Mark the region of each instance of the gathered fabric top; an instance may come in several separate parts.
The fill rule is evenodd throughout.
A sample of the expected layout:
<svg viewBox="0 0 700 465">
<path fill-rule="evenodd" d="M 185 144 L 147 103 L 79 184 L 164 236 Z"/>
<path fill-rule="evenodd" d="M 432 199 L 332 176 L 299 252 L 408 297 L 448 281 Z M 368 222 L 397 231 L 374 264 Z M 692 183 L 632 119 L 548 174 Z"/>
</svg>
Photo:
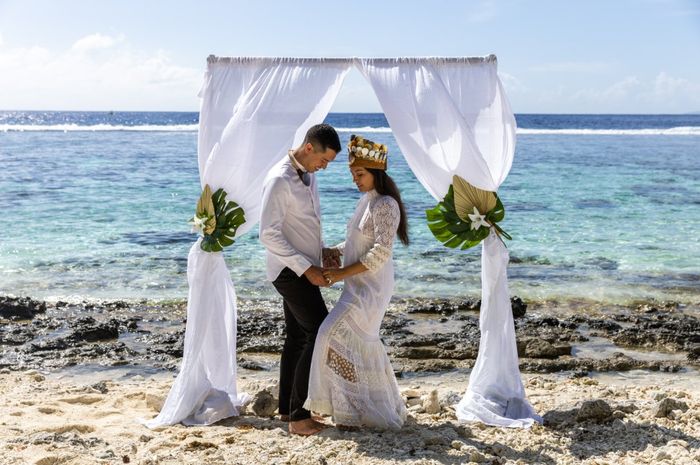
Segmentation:
<svg viewBox="0 0 700 465">
<path fill-rule="evenodd" d="M 476 57 L 397 57 L 375 58 L 349 57 L 255 57 L 220 57 L 213 55 L 208 55 L 207 62 L 210 66 L 219 63 L 235 63 L 240 64 L 251 63 L 282 64 L 280 63 L 293 64 L 321 64 L 325 63 L 330 64 L 357 65 L 360 63 L 367 63 L 376 65 L 383 64 L 404 64 L 411 63 L 422 64 L 426 63 L 437 64 L 447 64 L 451 63 L 460 64 L 464 64 L 497 63 L 497 58 L 495 54 L 491 54 L 486 56 Z"/>
</svg>

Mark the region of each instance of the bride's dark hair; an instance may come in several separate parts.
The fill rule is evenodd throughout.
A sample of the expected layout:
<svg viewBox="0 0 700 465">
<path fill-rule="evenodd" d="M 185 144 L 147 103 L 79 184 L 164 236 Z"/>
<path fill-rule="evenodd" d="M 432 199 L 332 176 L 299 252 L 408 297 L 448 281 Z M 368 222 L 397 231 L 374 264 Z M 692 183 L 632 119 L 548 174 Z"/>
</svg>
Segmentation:
<svg viewBox="0 0 700 465">
<path fill-rule="evenodd" d="M 395 199 L 398 204 L 400 212 L 400 221 L 397 232 L 398 237 L 404 245 L 409 245 L 408 225 L 404 206 L 400 194 L 399 190 L 394 181 L 386 172 L 385 170 L 366 168 L 372 175 L 374 179 L 374 186 L 376 191 L 382 195 L 388 195 Z"/>
</svg>

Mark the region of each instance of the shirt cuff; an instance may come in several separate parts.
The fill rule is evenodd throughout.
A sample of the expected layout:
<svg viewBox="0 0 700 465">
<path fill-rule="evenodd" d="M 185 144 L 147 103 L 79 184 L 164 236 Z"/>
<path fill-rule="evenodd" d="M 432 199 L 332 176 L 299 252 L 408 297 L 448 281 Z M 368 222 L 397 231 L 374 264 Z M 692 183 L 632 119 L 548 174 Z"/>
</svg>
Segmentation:
<svg viewBox="0 0 700 465">
<path fill-rule="evenodd" d="M 293 271 L 299 278 L 303 275 L 305 271 L 309 269 L 313 264 L 305 258 L 300 256 L 290 257 L 282 262 Z"/>
</svg>

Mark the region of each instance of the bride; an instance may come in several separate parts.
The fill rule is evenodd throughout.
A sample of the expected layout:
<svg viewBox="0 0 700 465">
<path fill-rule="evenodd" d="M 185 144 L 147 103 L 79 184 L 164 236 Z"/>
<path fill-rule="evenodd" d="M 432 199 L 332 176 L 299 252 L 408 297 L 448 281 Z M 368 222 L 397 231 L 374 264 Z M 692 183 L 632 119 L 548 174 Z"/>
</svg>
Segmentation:
<svg viewBox="0 0 700 465">
<path fill-rule="evenodd" d="M 397 186 L 387 172 L 387 147 L 353 135 L 349 144 L 349 163 L 354 183 L 363 194 L 347 227 L 346 240 L 334 248 L 343 256 L 344 267 L 324 270 L 324 276 L 328 284 L 343 280 L 344 288 L 338 302 L 319 329 L 313 354 L 308 394 L 304 408 L 331 416 L 339 427 L 355 427 L 364 426 L 385 429 L 399 429 L 406 418 L 406 410 L 388 357 L 379 336 L 380 325 L 393 292 L 394 274 L 392 259 L 392 247 L 396 235 L 407 246 L 408 242 L 406 215 Z"/>
</svg>

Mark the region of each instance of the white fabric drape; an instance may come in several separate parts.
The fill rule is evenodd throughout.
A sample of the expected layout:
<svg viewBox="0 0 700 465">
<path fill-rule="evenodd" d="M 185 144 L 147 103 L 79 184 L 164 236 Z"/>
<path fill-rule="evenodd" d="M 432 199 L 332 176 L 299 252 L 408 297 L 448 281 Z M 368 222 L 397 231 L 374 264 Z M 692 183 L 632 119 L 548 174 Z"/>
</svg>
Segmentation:
<svg viewBox="0 0 700 465">
<path fill-rule="evenodd" d="M 458 419 L 465 421 L 480 421 L 490 425 L 510 427 L 530 427 L 535 421 L 542 422 L 527 400 L 523 385 L 520 377 L 514 326 L 507 282 L 506 268 L 509 258 L 507 250 L 493 230 L 482 245 L 482 296 L 480 316 L 480 326 L 481 336 L 478 356 L 471 374 L 468 389 L 456 408 Z"/>
<path fill-rule="evenodd" d="M 308 127 L 323 122 L 352 63 L 334 60 L 278 59 L 271 58 L 222 60 L 211 58 L 200 95 L 202 99 L 198 145 L 198 157 L 201 185 L 209 184 L 213 191 L 223 187 L 229 199 L 244 207 L 247 222 L 238 229 L 238 236 L 248 231 L 257 223 L 260 213 L 263 181 L 270 168 L 286 154 L 288 149 L 300 144 Z M 201 250 L 198 241 L 191 248 L 188 259 L 188 280 L 190 285 L 183 358 L 180 371 L 158 416 L 144 424 L 154 427 L 178 423 L 193 424 L 210 424 L 237 413 L 249 397 L 236 391 L 236 302 L 235 291 L 222 253 L 206 253 Z"/>
<path fill-rule="evenodd" d="M 447 193 L 454 173 L 485 190 L 496 191 L 509 172 L 514 154 L 516 123 L 498 76 L 495 57 L 491 56 L 481 60 L 442 60 L 438 59 L 412 60 L 359 59 L 360 68 L 374 90 L 400 148 L 416 177 L 435 199 L 439 200 Z M 489 425 L 520 427 L 529 426 L 535 421 L 541 421 L 527 401 L 520 376 L 506 272 L 509 256 L 503 244 L 492 234 L 482 245 L 482 302 L 480 316 L 481 335 L 478 356 L 466 393 L 456 409 L 458 418 L 464 421 L 480 421 Z"/>
</svg>

